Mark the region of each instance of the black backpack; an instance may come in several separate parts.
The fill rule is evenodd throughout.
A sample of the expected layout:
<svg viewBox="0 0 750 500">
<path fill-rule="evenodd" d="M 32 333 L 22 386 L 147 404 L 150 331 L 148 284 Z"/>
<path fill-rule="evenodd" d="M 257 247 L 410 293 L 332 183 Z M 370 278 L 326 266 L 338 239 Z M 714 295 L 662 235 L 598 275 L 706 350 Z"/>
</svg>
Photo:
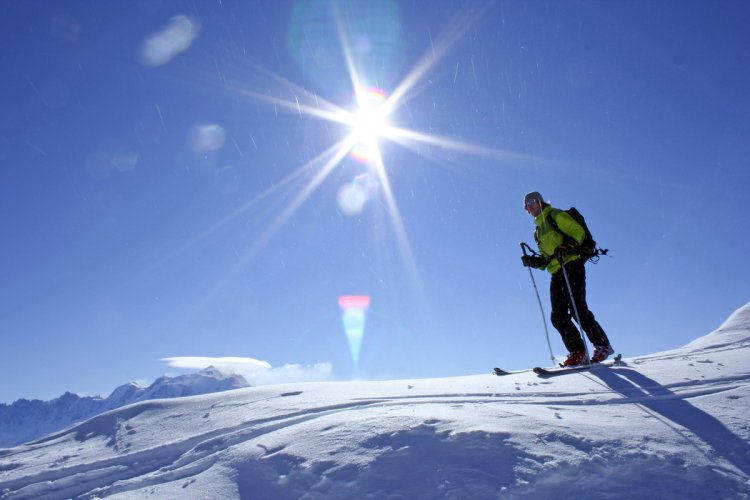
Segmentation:
<svg viewBox="0 0 750 500">
<path fill-rule="evenodd" d="M 608 253 L 609 249 L 600 249 L 596 247 L 596 243 L 587 225 L 583 216 L 574 206 L 569 209 L 564 211 L 574 219 L 585 231 L 585 236 L 583 242 L 578 247 L 577 251 L 585 262 L 589 260 L 594 263 L 598 262 L 600 256 Z M 565 242 L 572 242 L 577 243 L 572 237 L 561 231 L 550 212 L 546 220 L 549 225 L 556 231 L 563 236 Z"/>
</svg>

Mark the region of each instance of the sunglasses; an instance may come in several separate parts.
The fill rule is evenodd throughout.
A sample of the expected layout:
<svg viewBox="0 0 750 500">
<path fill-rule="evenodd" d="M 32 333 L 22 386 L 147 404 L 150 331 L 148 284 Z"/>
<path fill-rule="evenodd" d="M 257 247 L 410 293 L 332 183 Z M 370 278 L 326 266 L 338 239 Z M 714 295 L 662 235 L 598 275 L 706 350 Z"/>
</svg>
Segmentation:
<svg viewBox="0 0 750 500">
<path fill-rule="evenodd" d="M 527 208 L 534 205 L 538 204 L 538 200 L 534 199 L 531 199 L 526 202 L 525 201 L 524 207 Z"/>
</svg>

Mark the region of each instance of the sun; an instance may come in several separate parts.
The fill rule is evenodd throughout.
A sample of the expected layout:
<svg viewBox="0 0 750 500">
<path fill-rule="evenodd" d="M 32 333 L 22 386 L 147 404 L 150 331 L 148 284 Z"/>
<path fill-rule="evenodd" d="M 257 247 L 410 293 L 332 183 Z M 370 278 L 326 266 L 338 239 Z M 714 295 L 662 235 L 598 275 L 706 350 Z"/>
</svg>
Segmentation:
<svg viewBox="0 0 750 500">
<path fill-rule="evenodd" d="M 385 92 L 376 88 L 369 88 L 359 92 L 357 97 L 358 105 L 358 109 L 353 116 L 352 132 L 357 140 L 369 144 L 377 141 L 385 132 L 388 126 L 388 113 L 385 104 L 386 99 Z"/>
<path fill-rule="evenodd" d="M 350 135 L 353 146 L 350 153 L 353 158 L 362 163 L 366 163 L 375 160 L 379 155 L 379 147 L 378 142 L 380 138 L 385 136 L 389 128 L 389 112 L 386 106 L 386 93 L 380 89 L 372 88 L 357 90 L 356 111 L 347 117 L 347 123 L 351 130 Z"/>
</svg>

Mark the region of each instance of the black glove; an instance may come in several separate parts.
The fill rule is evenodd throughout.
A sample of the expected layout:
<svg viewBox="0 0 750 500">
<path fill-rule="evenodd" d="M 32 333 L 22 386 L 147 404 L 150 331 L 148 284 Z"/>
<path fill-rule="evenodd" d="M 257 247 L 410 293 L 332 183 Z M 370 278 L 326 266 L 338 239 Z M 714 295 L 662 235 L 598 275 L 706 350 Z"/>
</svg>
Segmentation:
<svg viewBox="0 0 750 500">
<path fill-rule="evenodd" d="M 530 267 L 538 269 L 545 269 L 547 265 L 547 260 L 540 256 L 530 255 L 523 255 L 521 258 L 522 262 L 525 267 Z"/>
</svg>

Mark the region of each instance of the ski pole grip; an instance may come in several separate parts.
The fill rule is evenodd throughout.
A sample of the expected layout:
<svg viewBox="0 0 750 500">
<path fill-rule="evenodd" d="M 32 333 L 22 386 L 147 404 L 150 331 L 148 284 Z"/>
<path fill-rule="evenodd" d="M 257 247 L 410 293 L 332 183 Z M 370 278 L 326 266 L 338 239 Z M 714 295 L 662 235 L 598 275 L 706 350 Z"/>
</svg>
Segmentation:
<svg viewBox="0 0 750 500">
<path fill-rule="evenodd" d="M 529 252 L 533 255 L 535 253 L 531 248 L 529 245 L 524 242 L 521 242 L 520 245 L 522 249 L 523 255 L 526 256 L 528 255 L 526 251 L 528 248 Z"/>
</svg>

